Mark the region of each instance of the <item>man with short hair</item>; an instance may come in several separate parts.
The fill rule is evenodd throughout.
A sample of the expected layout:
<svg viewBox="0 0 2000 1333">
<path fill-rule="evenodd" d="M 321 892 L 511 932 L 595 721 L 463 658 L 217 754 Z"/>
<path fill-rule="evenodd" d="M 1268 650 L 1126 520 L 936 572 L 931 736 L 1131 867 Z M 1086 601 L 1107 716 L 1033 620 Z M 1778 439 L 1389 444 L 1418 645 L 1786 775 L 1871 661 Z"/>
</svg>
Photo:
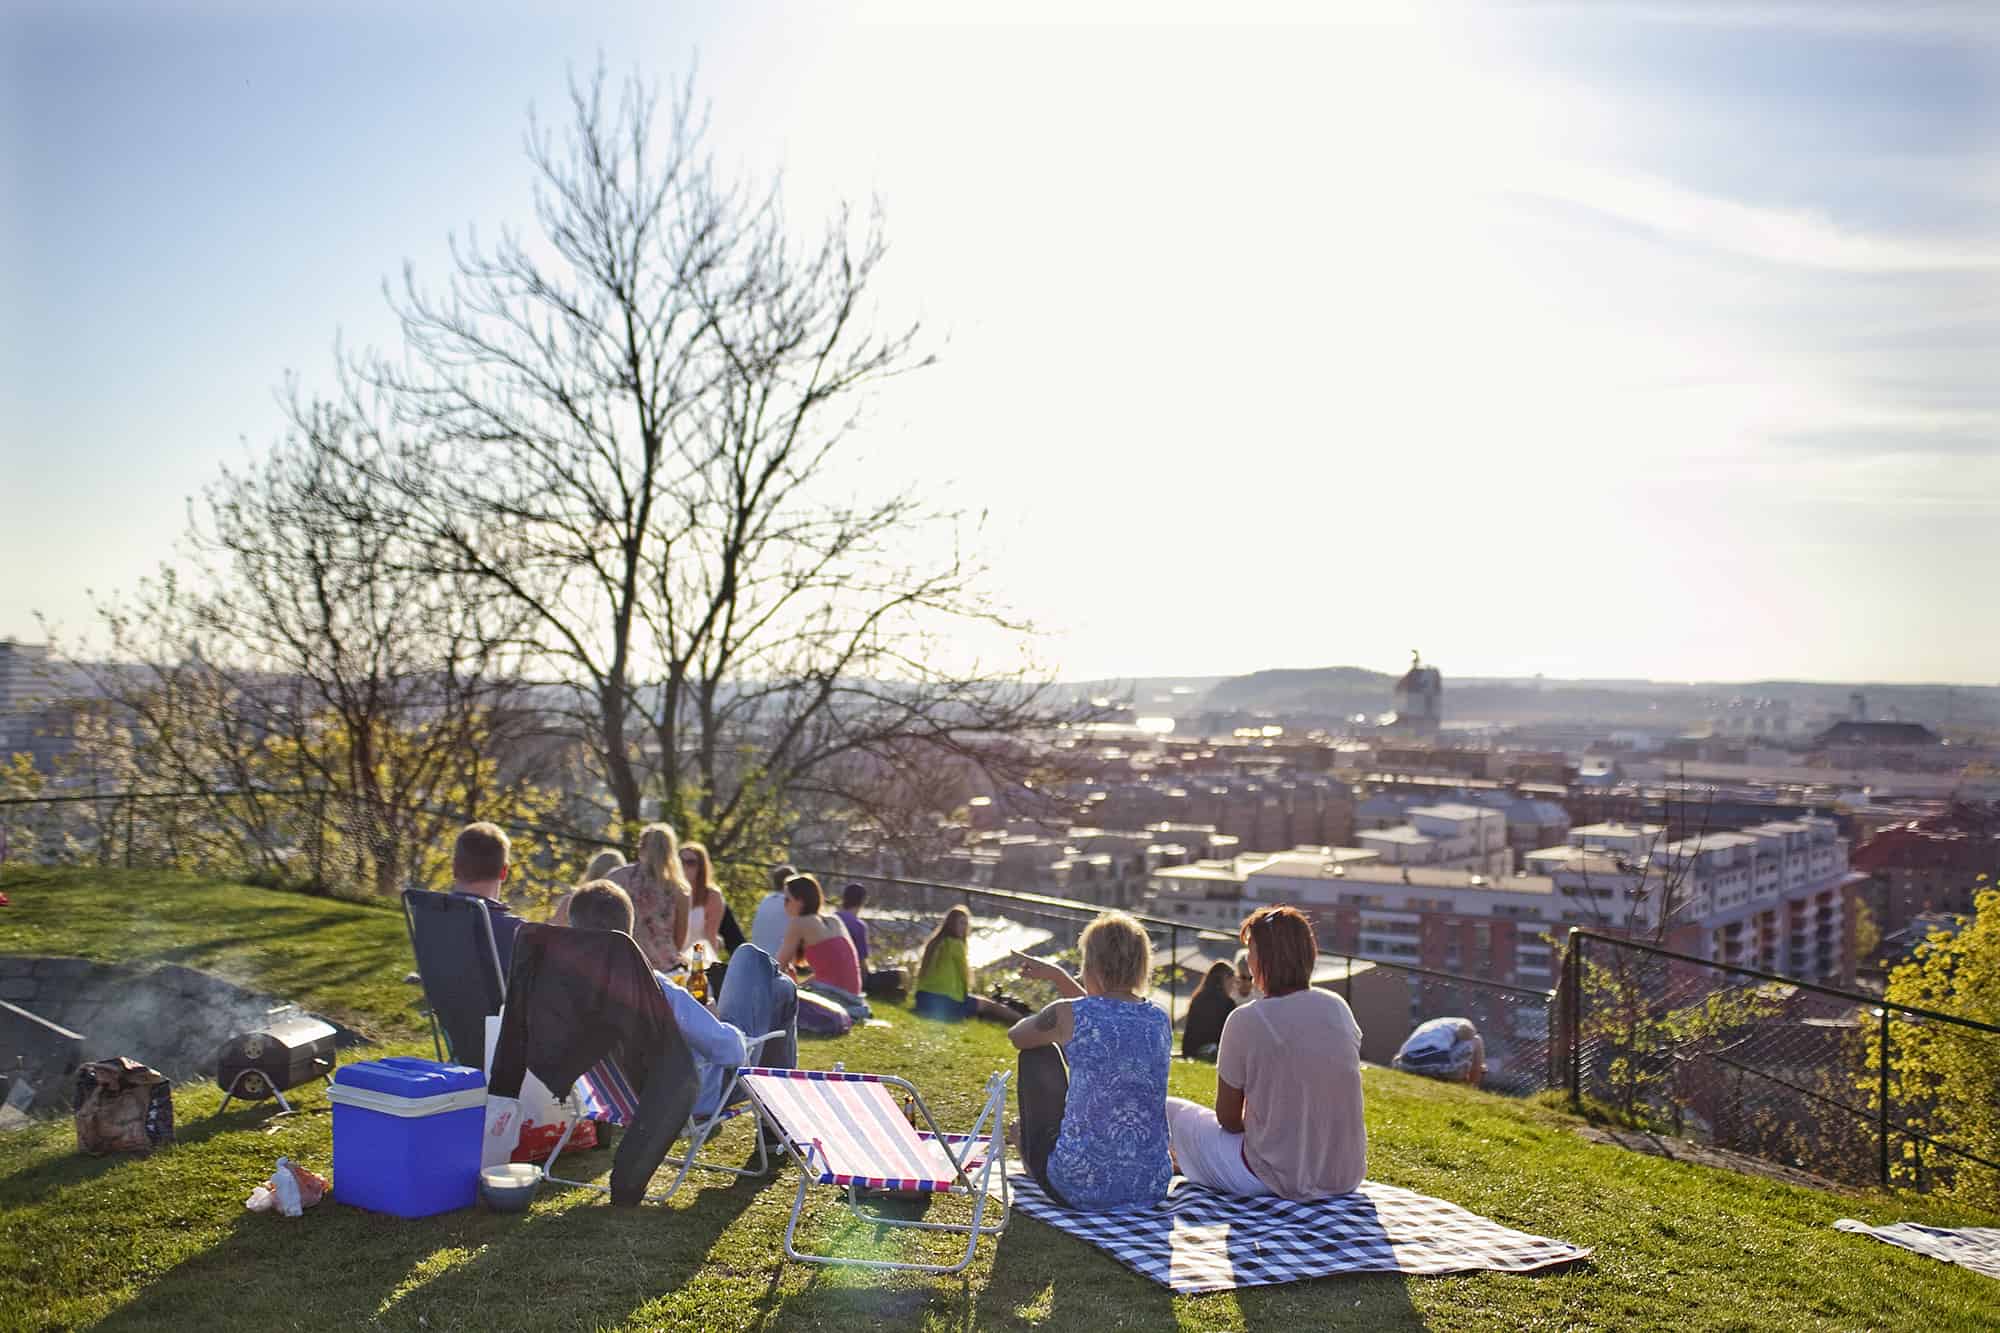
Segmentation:
<svg viewBox="0 0 2000 1333">
<path fill-rule="evenodd" d="M 842 906 L 834 913 L 846 927 L 856 952 L 858 960 L 865 974 L 869 955 L 868 927 L 858 914 L 867 899 L 867 888 L 858 882 L 851 882 L 844 886 L 842 893 Z"/>
<path fill-rule="evenodd" d="M 495 824 L 483 821 L 467 825 L 457 836 L 452 863 L 453 895 L 475 899 L 487 909 L 503 979 L 510 973 L 514 938 L 523 922 L 500 898 L 501 890 L 511 871 L 511 843 L 506 833 Z"/>
<path fill-rule="evenodd" d="M 707 1116 L 717 1109 L 724 1071 L 744 1065 L 747 1056 L 746 1029 L 757 1032 L 785 1031 L 787 1040 L 768 1044 L 758 1058 L 766 1067 L 796 1067 L 797 991 L 790 979 L 779 974 L 767 958 L 758 961 L 753 946 L 739 952 L 741 967 L 732 964 L 711 1007 L 656 970 L 654 976 L 668 1002 L 678 1028 L 695 1057 L 699 1085 L 694 1105 L 696 1115 Z M 630 895 L 611 881 L 595 881 L 578 888 L 569 900 L 569 925 L 579 928 L 614 930 L 630 935 L 634 918 Z"/>
<path fill-rule="evenodd" d="M 785 884 L 799 873 L 789 863 L 774 867 L 772 874 L 772 889 L 759 903 L 754 914 L 750 937 L 751 943 L 775 959 L 778 955 L 789 925 L 789 917 L 785 908 Z"/>
</svg>

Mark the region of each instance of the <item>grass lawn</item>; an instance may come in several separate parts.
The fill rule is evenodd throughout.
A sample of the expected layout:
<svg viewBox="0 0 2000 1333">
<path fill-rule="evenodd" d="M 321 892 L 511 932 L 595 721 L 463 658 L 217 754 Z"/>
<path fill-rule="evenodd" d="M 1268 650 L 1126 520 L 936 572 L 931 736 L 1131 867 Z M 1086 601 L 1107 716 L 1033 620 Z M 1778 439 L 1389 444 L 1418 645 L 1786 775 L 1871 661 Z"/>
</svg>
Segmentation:
<svg viewBox="0 0 2000 1333">
<path fill-rule="evenodd" d="M 0 1327 L 464 1329 L 658 1327 L 712 1330 L 745 1327 L 1297 1328 L 1968 1329 L 2000 1325 L 2000 1283 L 1831 1229 L 1836 1217 L 1990 1225 L 2000 1220 L 1912 1197 L 1836 1196 L 1585 1143 L 1560 1111 L 1371 1069 L 1365 1074 L 1373 1178 L 1444 1197 L 1509 1225 L 1594 1246 L 1597 1257 L 1568 1271 L 1534 1276 L 1339 1279 L 1196 1298 L 1175 1298 L 1094 1250 L 1018 1215 L 961 1280 L 784 1264 L 778 1244 L 796 1181 L 788 1164 L 770 1181 L 685 1189 L 669 1206 L 614 1211 L 595 1193 L 547 1191 L 525 1217 L 470 1211 L 409 1223 L 326 1203 L 293 1223 L 244 1213 L 241 1201 L 281 1152 L 325 1171 L 330 1163 L 330 1117 L 323 1093 L 306 1091 L 301 1115 L 274 1121 L 263 1107 L 210 1118 L 220 1094 L 208 1086 L 177 1089 L 180 1144 L 143 1160 L 77 1157 L 66 1122 L 0 1137 Z M 147 875 L 27 872 L 0 879 L 17 906 L 0 910 L 0 951 L 172 958 L 317 1004 L 386 1037 L 384 1052 L 429 1053 L 413 1023 L 402 922 L 395 912 L 271 891 Z M 802 1063 L 901 1073 L 919 1084 L 948 1121 L 970 1120 L 985 1076 L 1012 1059 L 1001 1032 L 991 1025 L 936 1026 L 895 1011 L 890 1026 L 802 1045 Z M 905 1234 L 882 1241 L 822 1200 L 808 1230 L 854 1254 L 937 1252 L 944 1241 Z M 1206 1100 L 1214 1094 L 1214 1067 L 1176 1061 L 1172 1091 Z M 574 1159 L 597 1177 L 609 1172 L 608 1152 Z M 745 1126 L 728 1143 L 748 1150 Z"/>
</svg>

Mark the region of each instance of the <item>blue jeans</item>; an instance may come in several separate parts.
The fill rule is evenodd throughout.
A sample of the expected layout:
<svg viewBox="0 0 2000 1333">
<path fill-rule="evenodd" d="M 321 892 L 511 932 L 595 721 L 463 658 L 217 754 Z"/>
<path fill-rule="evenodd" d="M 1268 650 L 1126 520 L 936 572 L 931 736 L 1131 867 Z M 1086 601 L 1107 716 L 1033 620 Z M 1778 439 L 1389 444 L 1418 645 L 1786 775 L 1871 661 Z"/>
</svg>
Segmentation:
<svg viewBox="0 0 2000 1333">
<path fill-rule="evenodd" d="M 952 1022 L 962 1021 L 973 1016 L 977 1010 L 977 999 L 969 994 L 961 1000 L 954 1000 L 942 994 L 919 990 L 914 997 L 914 1011 L 919 1017 Z"/>
<path fill-rule="evenodd" d="M 753 1039 L 767 1032 L 780 1031 L 785 1035 L 766 1044 L 753 1060 L 761 1066 L 795 1069 L 797 1062 L 797 990 L 791 979 L 782 973 L 768 954 L 747 943 L 732 953 L 716 1004 L 718 1016 Z M 709 1115 L 716 1108 L 728 1069 L 702 1064 L 695 1106 L 697 1115 Z M 746 1095 L 739 1087 L 731 1101 L 742 1101 Z"/>
</svg>

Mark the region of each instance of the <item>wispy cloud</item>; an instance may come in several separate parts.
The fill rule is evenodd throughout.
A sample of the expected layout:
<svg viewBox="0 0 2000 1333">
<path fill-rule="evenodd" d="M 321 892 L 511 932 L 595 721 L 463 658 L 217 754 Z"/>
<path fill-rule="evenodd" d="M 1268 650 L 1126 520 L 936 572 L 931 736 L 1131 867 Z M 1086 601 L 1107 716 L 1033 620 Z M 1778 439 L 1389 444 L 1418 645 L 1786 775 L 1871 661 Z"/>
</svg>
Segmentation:
<svg viewBox="0 0 2000 1333">
<path fill-rule="evenodd" d="M 1532 6 L 1539 12 L 1589 18 L 1614 18 L 1619 22 L 1649 22 L 1736 29 L 1781 29 L 1890 36 L 2000 41 L 2000 18 L 1985 0 L 1783 0 L 1662 0 L 1619 4 L 1579 3 L 1572 2 Z"/>
<path fill-rule="evenodd" d="M 1648 176 L 1560 164 L 1528 165 L 1502 186 L 1513 193 L 1561 202 L 1683 242 L 1772 263 L 1860 273 L 1901 273 L 2000 269 L 2000 245 L 1983 242 L 1966 243 L 1873 233 L 1844 226 L 1813 212 L 1762 207 L 1702 193 Z"/>
</svg>

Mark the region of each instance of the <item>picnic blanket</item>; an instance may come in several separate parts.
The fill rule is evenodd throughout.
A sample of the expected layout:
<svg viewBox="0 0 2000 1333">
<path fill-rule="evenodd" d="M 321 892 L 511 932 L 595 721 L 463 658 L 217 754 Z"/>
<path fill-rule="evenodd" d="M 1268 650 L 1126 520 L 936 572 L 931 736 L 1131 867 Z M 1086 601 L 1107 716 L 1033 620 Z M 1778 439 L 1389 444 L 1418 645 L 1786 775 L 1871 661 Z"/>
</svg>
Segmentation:
<svg viewBox="0 0 2000 1333">
<path fill-rule="evenodd" d="M 1126 1266 L 1180 1294 L 1195 1294 L 1352 1273 L 1444 1274 L 1480 1270 L 1526 1272 L 1589 1257 L 1591 1249 L 1516 1231 L 1447 1202 L 1393 1186 L 1366 1181 L 1356 1193 L 1308 1203 L 1224 1194 L 1176 1177 L 1161 1204 L 1094 1214 L 1058 1208 L 1028 1175 L 1010 1176 L 1015 1206 L 1026 1215 L 1103 1249 Z"/>
<path fill-rule="evenodd" d="M 1833 1224 L 1836 1229 L 1867 1236 L 1994 1278 L 2000 1278 L 2000 1228 L 1939 1228 L 1904 1222 L 1882 1227 L 1872 1227 L 1853 1219 L 1840 1219 Z"/>
</svg>

